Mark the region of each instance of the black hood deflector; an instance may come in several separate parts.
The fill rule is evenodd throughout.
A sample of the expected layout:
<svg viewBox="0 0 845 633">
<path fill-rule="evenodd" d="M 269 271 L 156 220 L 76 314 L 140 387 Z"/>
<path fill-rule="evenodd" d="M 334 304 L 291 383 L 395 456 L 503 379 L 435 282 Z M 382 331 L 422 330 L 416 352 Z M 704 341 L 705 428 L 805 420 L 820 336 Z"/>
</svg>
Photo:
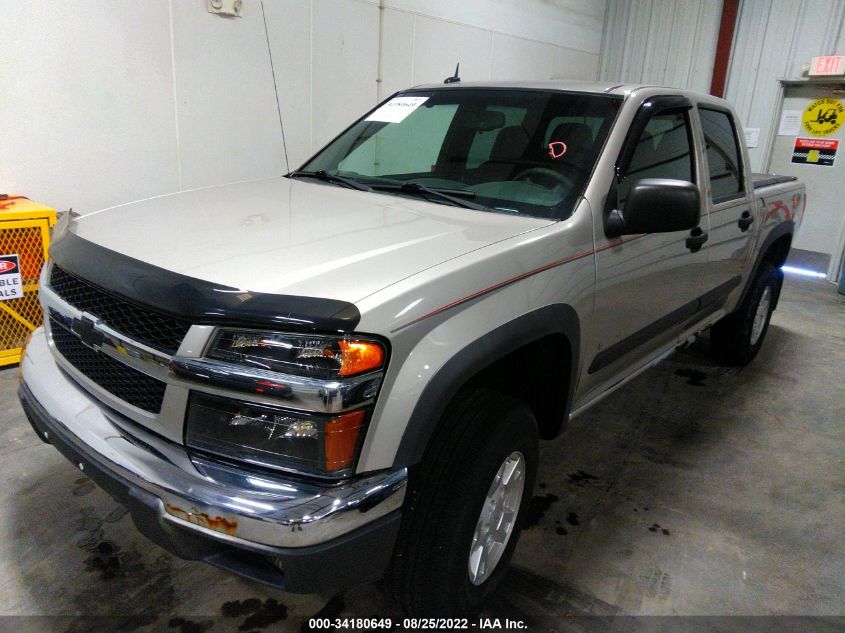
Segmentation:
<svg viewBox="0 0 845 633">
<path fill-rule="evenodd" d="M 68 231 L 50 247 L 50 254 L 54 262 L 64 270 L 113 294 L 164 313 L 188 319 L 197 324 L 251 326 L 265 328 L 274 327 L 328 333 L 354 331 L 360 320 L 360 312 L 354 304 L 344 301 L 314 297 L 260 293 L 221 285 L 173 272 L 124 255 L 96 244 Z"/>
</svg>

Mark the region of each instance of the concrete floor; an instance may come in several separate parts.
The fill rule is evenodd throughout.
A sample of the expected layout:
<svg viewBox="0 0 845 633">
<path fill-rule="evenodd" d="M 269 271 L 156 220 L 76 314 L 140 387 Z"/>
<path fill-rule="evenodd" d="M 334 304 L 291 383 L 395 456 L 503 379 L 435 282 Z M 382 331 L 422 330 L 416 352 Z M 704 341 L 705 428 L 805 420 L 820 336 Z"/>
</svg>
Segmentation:
<svg viewBox="0 0 845 633">
<path fill-rule="evenodd" d="M 532 502 L 531 527 L 524 532 L 506 586 L 486 615 L 520 617 L 534 630 L 638 630 L 634 618 L 605 618 L 616 615 L 788 615 L 845 616 L 845 298 L 826 282 L 789 277 L 761 355 L 745 370 L 721 368 L 708 360 L 706 340 L 677 353 L 574 421 L 563 438 L 544 445 L 539 488 Z M 384 616 L 392 612 L 376 586 L 358 587 L 338 596 L 299 596 L 268 589 L 205 565 L 176 559 L 138 535 L 124 511 L 51 448 L 35 438 L 16 401 L 16 369 L 0 373 L 0 615 L 55 616 L 42 618 L 0 618 L 0 631 L 148 631 L 301 630 L 309 615 Z M 845 617 L 827 617 L 802 630 L 829 631 L 845 629 Z M 747 619 L 768 631 L 778 630 L 777 621 Z M 714 621 L 686 619 L 710 631 Z M 678 630 L 676 618 L 665 629 Z"/>
</svg>

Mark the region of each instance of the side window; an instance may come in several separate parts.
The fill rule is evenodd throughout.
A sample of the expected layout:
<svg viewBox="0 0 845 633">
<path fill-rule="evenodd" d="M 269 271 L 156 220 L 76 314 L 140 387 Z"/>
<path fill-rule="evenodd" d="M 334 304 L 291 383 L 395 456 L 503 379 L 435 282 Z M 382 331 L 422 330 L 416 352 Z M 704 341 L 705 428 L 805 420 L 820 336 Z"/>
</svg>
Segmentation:
<svg viewBox="0 0 845 633">
<path fill-rule="evenodd" d="M 709 169 L 711 189 L 711 195 L 714 202 L 718 202 L 733 198 L 744 192 L 741 156 L 734 124 L 729 114 L 719 111 L 700 108 L 699 113 L 706 143 L 706 152 Z"/>
<path fill-rule="evenodd" d="M 693 158 L 689 120 L 686 111 L 658 113 L 650 119 L 639 139 L 619 190 L 619 200 L 621 205 L 626 200 L 631 187 L 636 181 L 646 178 L 664 178 L 695 182 Z"/>
</svg>

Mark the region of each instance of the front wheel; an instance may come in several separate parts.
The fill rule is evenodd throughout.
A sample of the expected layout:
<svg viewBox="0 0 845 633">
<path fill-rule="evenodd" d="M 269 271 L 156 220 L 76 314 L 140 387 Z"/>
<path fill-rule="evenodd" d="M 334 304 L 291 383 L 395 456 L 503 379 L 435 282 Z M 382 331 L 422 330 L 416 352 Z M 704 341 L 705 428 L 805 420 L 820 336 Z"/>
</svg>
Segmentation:
<svg viewBox="0 0 845 633">
<path fill-rule="evenodd" d="M 715 324 L 711 331 L 711 346 L 718 361 L 726 365 L 743 366 L 751 362 L 759 351 L 764 340 L 783 280 L 783 273 L 767 261 L 762 266 L 743 302 L 735 312 L 725 317 Z"/>
<path fill-rule="evenodd" d="M 538 435 L 536 422 L 530 409 L 521 402 L 488 389 L 479 389 L 458 394 L 444 416 L 422 463 L 412 472 L 402 525 L 388 581 L 394 598 L 408 615 L 424 617 L 467 617 L 477 611 L 496 589 L 503 579 L 519 536 L 536 477 L 538 457 Z"/>
</svg>

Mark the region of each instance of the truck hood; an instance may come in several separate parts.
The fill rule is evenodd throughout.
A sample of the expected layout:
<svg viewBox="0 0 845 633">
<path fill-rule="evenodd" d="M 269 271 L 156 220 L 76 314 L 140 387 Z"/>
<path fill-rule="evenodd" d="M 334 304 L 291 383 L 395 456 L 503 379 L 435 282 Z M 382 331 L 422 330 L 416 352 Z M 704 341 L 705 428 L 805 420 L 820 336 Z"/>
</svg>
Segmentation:
<svg viewBox="0 0 845 633">
<path fill-rule="evenodd" d="M 314 182 L 280 178 L 271 180 L 233 184 L 153 198 L 84 215 L 77 220 L 74 232 L 83 238 L 133 258 L 181 274 L 227 286 L 259 292 L 319 297 L 355 302 L 402 279 L 460 255 L 550 223 L 545 220 L 470 210 L 402 197 L 357 191 Z"/>
</svg>

